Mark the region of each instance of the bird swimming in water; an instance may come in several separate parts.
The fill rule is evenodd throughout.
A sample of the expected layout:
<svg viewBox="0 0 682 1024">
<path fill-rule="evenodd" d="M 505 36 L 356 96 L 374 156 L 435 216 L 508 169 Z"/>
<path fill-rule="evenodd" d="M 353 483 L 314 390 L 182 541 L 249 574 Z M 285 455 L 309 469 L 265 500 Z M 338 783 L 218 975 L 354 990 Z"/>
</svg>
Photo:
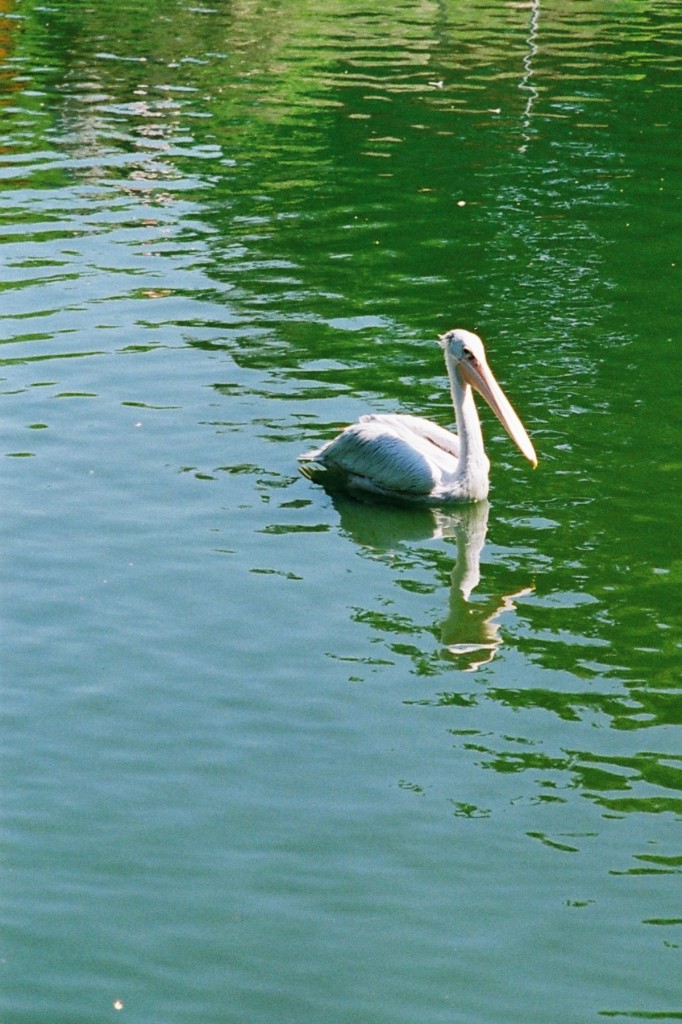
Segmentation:
<svg viewBox="0 0 682 1024">
<path fill-rule="evenodd" d="M 366 414 L 324 445 L 299 457 L 301 472 L 311 480 L 333 490 L 340 490 L 360 498 L 374 498 L 411 504 L 442 505 L 450 503 L 479 501 L 488 497 L 490 461 L 485 453 L 480 423 L 473 395 L 474 389 L 485 399 L 521 452 L 536 467 L 536 453 L 524 427 L 488 366 L 483 342 L 476 334 L 458 327 L 438 338 L 444 354 L 456 419 L 457 433 L 449 431 L 427 419 L 407 414 Z"/>
</svg>

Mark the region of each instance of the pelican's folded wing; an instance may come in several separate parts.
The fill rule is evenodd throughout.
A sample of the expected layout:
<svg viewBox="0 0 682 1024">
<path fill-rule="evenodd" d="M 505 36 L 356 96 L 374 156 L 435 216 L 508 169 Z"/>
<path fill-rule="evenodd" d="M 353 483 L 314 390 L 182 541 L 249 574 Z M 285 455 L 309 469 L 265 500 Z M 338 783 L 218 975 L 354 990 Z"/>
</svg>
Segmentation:
<svg viewBox="0 0 682 1024">
<path fill-rule="evenodd" d="M 360 417 L 360 422 L 371 422 L 382 423 L 388 426 L 393 426 L 400 431 L 407 429 L 412 433 L 430 442 L 455 458 L 459 458 L 460 452 L 460 441 L 458 435 L 425 418 L 406 414 L 378 414 L 370 413 Z"/>
<path fill-rule="evenodd" d="M 302 457 L 312 471 L 314 465 L 323 466 L 328 473 L 354 478 L 357 483 L 380 493 L 414 495 L 428 495 L 440 482 L 440 472 L 428 457 L 429 442 L 417 437 L 408 439 L 389 425 L 378 420 L 370 419 L 353 424 L 321 448 Z"/>
</svg>

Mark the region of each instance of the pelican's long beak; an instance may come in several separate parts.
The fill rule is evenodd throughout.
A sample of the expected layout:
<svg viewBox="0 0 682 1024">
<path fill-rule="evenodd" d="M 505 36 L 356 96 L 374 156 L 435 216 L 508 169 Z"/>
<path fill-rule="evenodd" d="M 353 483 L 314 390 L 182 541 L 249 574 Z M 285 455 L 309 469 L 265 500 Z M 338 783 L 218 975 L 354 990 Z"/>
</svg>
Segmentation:
<svg viewBox="0 0 682 1024">
<path fill-rule="evenodd" d="M 536 467 L 538 460 L 532 443 L 521 421 L 505 395 L 486 362 L 479 359 L 471 362 L 467 361 L 458 362 L 458 369 L 463 379 L 479 392 L 489 405 L 511 438 L 525 457 Z"/>
</svg>

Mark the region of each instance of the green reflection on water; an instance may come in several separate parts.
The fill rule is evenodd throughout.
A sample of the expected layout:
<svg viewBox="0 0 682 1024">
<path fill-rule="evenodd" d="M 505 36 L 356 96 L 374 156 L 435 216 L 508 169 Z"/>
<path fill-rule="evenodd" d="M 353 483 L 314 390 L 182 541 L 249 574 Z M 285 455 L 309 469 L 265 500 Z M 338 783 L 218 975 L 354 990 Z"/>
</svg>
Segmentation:
<svg viewBox="0 0 682 1024">
<path fill-rule="evenodd" d="M 670 949 L 640 924 L 672 922 L 670 881 L 678 874 L 680 587 L 679 478 L 679 156 L 676 6 L 663 2 L 377 4 L 113 2 L 24 2 L 0 19 L 0 98 L 7 126 L 2 154 L 6 403 L 33 444 L 8 439 L 8 498 L 18 510 L 8 540 L 14 640 L 20 650 L 9 742 L 15 763 L 11 966 L 16 1020 L 101 1017 L 122 993 L 127 1011 L 170 1020 L 503 1020 L 678 1019 Z M 538 473 L 528 475 L 490 419 L 484 421 L 495 486 L 482 539 L 471 522 L 332 503 L 296 478 L 295 455 L 368 408 L 419 412 L 447 425 L 452 417 L 435 334 L 457 323 L 480 331 L 542 454 Z M 47 358 L 54 381 L 33 379 Z"/>
</svg>

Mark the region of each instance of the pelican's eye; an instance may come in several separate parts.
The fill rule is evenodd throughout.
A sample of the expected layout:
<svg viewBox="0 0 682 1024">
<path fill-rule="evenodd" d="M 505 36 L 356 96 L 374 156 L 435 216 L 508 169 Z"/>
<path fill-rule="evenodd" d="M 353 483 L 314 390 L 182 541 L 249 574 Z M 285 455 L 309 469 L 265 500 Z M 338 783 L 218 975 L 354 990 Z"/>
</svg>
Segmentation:
<svg viewBox="0 0 682 1024">
<path fill-rule="evenodd" d="M 476 357 L 472 351 L 464 347 L 463 352 L 463 356 L 468 362 L 472 363 L 476 362 Z"/>
</svg>

